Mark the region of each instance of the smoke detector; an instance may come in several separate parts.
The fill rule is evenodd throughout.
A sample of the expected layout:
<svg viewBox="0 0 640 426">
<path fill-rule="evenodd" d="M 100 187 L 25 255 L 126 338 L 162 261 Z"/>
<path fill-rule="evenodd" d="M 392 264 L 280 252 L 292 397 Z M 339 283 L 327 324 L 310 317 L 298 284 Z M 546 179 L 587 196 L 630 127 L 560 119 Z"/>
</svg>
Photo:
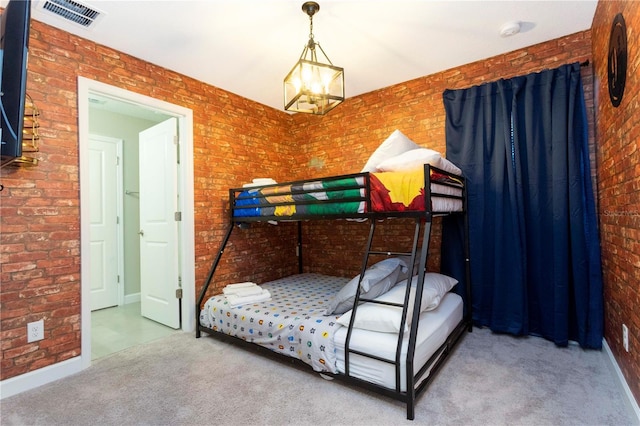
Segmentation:
<svg viewBox="0 0 640 426">
<path fill-rule="evenodd" d="M 499 33 L 501 37 L 509 37 L 519 33 L 521 29 L 521 25 L 520 22 L 514 21 L 512 22 L 508 22 L 501 26 L 500 31 Z"/>
</svg>

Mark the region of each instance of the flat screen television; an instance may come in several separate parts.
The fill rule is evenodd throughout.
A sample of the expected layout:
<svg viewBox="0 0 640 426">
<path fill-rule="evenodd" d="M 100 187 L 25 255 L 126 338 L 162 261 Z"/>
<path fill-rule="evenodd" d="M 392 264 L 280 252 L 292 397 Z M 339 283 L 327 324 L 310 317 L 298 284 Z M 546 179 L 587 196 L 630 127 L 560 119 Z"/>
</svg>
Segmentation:
<svg viewBox="0 0 640 426">
<path fill-rule="evenodd" d="M 2 13 L 0 31 L 0 107 L 1 111 L 0 124 L 1 158 L 1 166 L 6 165 L 22 155 L 22 139 L 26 90 L 28 51 L 31 5 L 31 0 L 11 0 Z"/>
</svg>

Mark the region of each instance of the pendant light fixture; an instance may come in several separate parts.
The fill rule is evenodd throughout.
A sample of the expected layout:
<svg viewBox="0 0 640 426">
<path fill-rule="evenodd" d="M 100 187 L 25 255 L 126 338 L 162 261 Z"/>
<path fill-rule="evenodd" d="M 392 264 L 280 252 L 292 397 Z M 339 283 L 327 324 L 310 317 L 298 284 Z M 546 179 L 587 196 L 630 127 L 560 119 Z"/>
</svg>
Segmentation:
<svg viewBox="0 0 640 426">
<path fill-rule="evenodd" d="M 310 18 L 310 30 L 309 39 L 303 50 L 299 60 L 284 79 L 284 105 L 286 111 L 309 113 L 319 115 L 323 115 L 341 103 L 344 99 L 344 69 L 333 65 L 319 43 L 315 42 L 313 32 L 313 16 L 320 8 L 317 2 L 306 2 L 302 5 L 302 9 Z"/>
</svg>

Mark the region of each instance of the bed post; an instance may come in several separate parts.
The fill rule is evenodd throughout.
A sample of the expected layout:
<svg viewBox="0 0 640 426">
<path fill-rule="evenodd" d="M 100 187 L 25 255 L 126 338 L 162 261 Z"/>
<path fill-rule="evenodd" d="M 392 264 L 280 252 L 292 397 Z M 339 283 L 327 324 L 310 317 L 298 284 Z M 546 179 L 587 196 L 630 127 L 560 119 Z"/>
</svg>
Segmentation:
<svg viewBox="0 0 640 426">
<path fill-rule="evenodd" d="M 473 325 L 472 310 L 473 303 L 472 298 L 471 279 L 470 256 L 470 247 L 468 202 L 467 182 L 463 177 L 463 205 L 464 225 L 464 252 L 465 262 L 466 300 L 464 305 L 465 309 L 464 314 L 468 327 L 468 331 L 472 332 Z"/>
<path fill-rule="evenodd" d="M 405 368 L 406 372 L 407 412 L 407 419 L 413 420 L 415 416 L 415 403 L 416 393 L 415 382 L 414 359 L 416 342 L 418 329 L 419 315 L 414 315 L 412 318 L 407 353 L 406 365 Z M 413 308 L 414 312 L 420 305 L 422 297 L 430 240 L 432 221 L 432 215 L 429 209 L 423 226 L 423 236 L 419 262 L 418 278 Z"/>
<path fill-rule="evenodd" d="M 298 273 L 301 274 L 303 273 L 303 268 L 302 247 L 302 222 L 298 220 L 298 234 L 297 245 L 298 267 Z"/>
<path fill-rule="evenodd" d="M 202 303 L 206 295 L 207 291 L 225 248 L 227 243 L 234 228 L 234 224 L 235 223 L 231 222 L 229 227 L 208 274 L 207 278 L 204 283 L 199 296 L 196 303 L 195 315 L 196 317 L 196 338 L 200 338 L 201 336 L 199 317 Z"/>
</svg>

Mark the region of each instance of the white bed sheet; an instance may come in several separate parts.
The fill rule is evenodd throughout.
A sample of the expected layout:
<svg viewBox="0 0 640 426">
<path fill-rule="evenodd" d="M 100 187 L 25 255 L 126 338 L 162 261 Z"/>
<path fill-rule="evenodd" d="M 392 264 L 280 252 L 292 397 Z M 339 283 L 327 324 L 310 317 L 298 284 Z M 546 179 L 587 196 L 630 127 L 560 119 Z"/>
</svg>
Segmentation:
<svg viewBox="0 0 640 426">
<path fill-rule="evenodd" d="M 420 315 L 420 322 L 414 359 L 414 374 L 422 367 L 443 343 L 463 318 L 463 305 L 462 298 L 454 293 L 447 293 L 436 310 L 424 312 Z M 395 365 L 351 353 L 349 357 L 350 361 L 350 375 L 395 390 Z M 382 333 L 358 329 L 354 329 L 352 333 L 350 347 L 361 352 L 368 353 L 387 359 L 395 359 L 397 340 L 397 333 Z M 345 373 L 344 349 L 347 331 L 347 327 L 342 327 L 336 331 L 334 339 L 336 350 L 337 368 L 340 373 Z M 401 390 L 406 392 L 406 370 L 403 361 L 401 369 Z M 405 333 L 402 351 L 401 359 L 405 360 L 409 333 Z M 422 380 L 429 376 L 426 373 Z"/>
<path fill-rule="evenodd" d="M 432 194 L 431 199 L 432 207 L 432 211 L 441 213 L 450 212 L 459 212 L 463 211 L 463 203 L 461 199 L 442 197 L 433 194 L 443 194 L 461 197 L 462 195 L 462 189 L 434 183 L 432 183 L 430 187 Z"/>
</svg>

